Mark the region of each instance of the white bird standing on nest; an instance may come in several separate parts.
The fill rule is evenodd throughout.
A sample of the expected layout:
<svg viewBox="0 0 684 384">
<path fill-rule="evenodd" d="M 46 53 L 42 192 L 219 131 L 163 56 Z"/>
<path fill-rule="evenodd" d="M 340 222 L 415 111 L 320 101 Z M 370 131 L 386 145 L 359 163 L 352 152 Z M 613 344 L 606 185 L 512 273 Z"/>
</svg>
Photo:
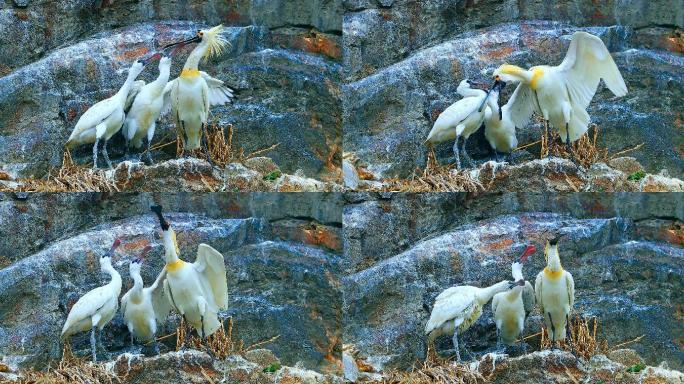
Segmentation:
<svg viewBox="0 0 684 384">
<path fill-rule="evenodd" d="M 221 81 L 210 76 L 206 72 L 198 71 L 198 66 L 201 59 L 220 55 L 228 42 L 220 34 L 224 28 L 221 24 L 210 29 L 198 31 L 196 36 L 182 42 L 169 45 L 163 49 L 167 49 L 176 46 L 180 48 L 187 44 L 199 42 L 199 44 L 190 54 L 179 77 L 170 82 L 166 85 L 164 106 L 165 110 L 170 108 L 179 133 L 185 132 L 185 150 L 195 150 L 200 148 L 202 135 L 205 134 L 204 149 L 208 154 L 206 139 L 206 126 L 210 107 L 230 103 L 233 98 L 233 91 Z"/>
<path fill-rule="evenodd" d="M 511 117 L 511 107 L 515 102 L 518 92 L 518 88 L 504 105 L 500 109 L 498 106 L 498 99 L 500 95 L 498 90 L 492 90 L 490 97 L 495 98 L 497 102 L 486 108 L 484 121 L 485 127 L 484 134 L 492 149 L 497 163 L 499 160 L 499 153 L 503 153 L 507 154 L 509 163 L 512 159 L 512 151 L 517 148 L 518 142 L 516 135 L 516 127 Z M 502 82 L 501 90 L 505 87 L 505 82 Z"/>
<path fill-rule="evenodd" d="M 472 286 L 459 286 L 448 288 L 437 296 L 429 319 L 425 328 L 425 333 L 428 337 L 428 343 L 433 343 L 436 338 L 442 335 L 453 335 L 452 340 L 458 361 L 461 361 L 458 342 L 458 334 L 467 330 L 481 315 L 485 304 L 496 294 L 510 289 L 514 286 L 513 282 L 505 280 L 484 289 Z"/>
<path fill-rule="evenodd" d="M 528 245 L 518 261 L 512 264 L 512 275 L 516 285 L 514 288 L 507 292 L 502 292 L 495 295 L 492 300 L 492 309 L 497 329 L 497 344 L 500 345 L 501 341 L 508 345 L 514 345 L 517 338 L 523 334 L 525 320 L 527 316 L 534 308 L 535 302 L 534 291 L 529 281 L 525 281 L 522 272 L 523 263 L 525 263 L 529 255 L 537 251 L 533 245 Z M 521 346 L 523 345 L 522 339 L 520 340 Z"/>
<path fill-rule="evenodd" d="M 574 280 L 571 274 L 562 268 L 558 251 L 558 246 L 559 236 L 553 239 L 548 240 L 545 249 L 545 255 L 547 262 L 547 266 L 536 276 L 535 289 L 536 299 L 538 304 L 551 340 L 554 342 L 566 340 L 566 328 L 569 324 L 569 316 L 574 304 L 575 296 Z"/>
<path fill-rule="evenodd" d="M 145 255 L 151 250 L 151 246 L 146 246 L 139 256 L 131 260 L 129 268 L 130 276 L 134 282 L 133 287 L 121 298 L 121 305 L 124 321 L 131 335 L 131 344 L 134 338 L 141 342 L 147 342 L 154 341 L 158 324 L 163 324 L 171 308 L 167 298 L 163 291 L 163 286 L 162 281 L 165 277 L 167 271 L 163 269 L 155 281 L 151 286 L 145 288 L 140 272 Z"/>
<path fill-rule="evenodd" d="M 560 131 L 561 140 L 565 143 L 569 152 L 573 153 L 570 143 L 576 141 L 587 131 L 590 118 L 586 110 L 594 95 L 601 78 L 616 97 L 627 95 L 627 87 L 617 67 L 605 45 L 600 38 L 585 32 L 575 32 L 563 62 L 558 66 L 539 65 L 526 70 L 517 66 L 505 64 L 500 66 L 494 73 L 494 79 L 519 83 L 515 102 L 511 105 L 511 117 L 516 126 L 521 127 L 525 126 L 534 112 L 543 117 L 548 131 L 549 123 Z"/>
<path fill-rule="evenodd" d="M 126 155 L 130 146 L 140 149 L 143 143 L 143 138 L 147 139 L 147 157 L 149 164 L 153 163 L 151 152 L 151 141 L 154 135 L 156 126 L 156 120 L 160 117 L 164 101 L 164 90 L 167 84 L 170 75 L 171 61 L 171 56 L 164 56 L 160 58 L 159 67 L 159 74 L 156 80 L 141 87 L 126 115 L 123 131 L 124 136 L 126 140 Z"/>
<path fill-rule="evenodd" d="M 62 339 L 67 339 L 74 334 L 91 330 L 91 338 L 90 338 L 93 362 L 97 362 L 96 353 L 96 330 L 102 331 L 103 327 L 110 322 L 117 312 L 118 306 L 118 297 L 120 293 L 122 285 L 122 280 L 120 274 L 112 267 L 111 258 L 116 248 L 121 244 L 118 238 L 113 244 L 110 250 L 103 255 L 100 259 L 100 263 L 101 271 L 110 275 L 111 280 L 107 285 L 96 288 L 88 292 L 77 301 L 71 309 L 64 324 L 61 334 Z M 99 342 L 99 334 L 97 338 Z"/>
<path fill-rule="evenodd" d="M 471 166 L 474 166 L 472 159 L 467 155 L 466 146 L 467 139 L 481 127 L 485 117 L 485 111 L 479 108 L 486 103 L 496 102 L 495 100 L 488 97 L 489 92 L 472 87 L 478 85 L 474 82 L 466 79 L 459 84 L 457 91 L 463 98 L 450 106 L 439 115 L 425 141 L 425 143 L 430 145 L 446 141 L 454 140 L 453 150 L 456 159 L 457 169 L 461 168 L 460 156 L 458 144 L 459 138 L 463 136 L 463 144 L 462 149 L 464 156 Z M 493 88 L 498 88 L 500 85 L 496 82 Z"/>
<path fill-rule="evenodd" d="M 108 156 L 107 147 L 108 140 L 121 129 L 125 118 L 125 112 L 133 102 L 135 96 L 144 83 L 143 81 L 134 81 L 151 59 L 156 58 L 156 54 L 146 59 L 136 60 L 129 70 L 127 78 L 120 90 L 113 96 L 95 104 L 86 111 L 78 120 L 66 144 L 67 149 L 71 149 L 79 145 L 94 143 L 93 148 L 93 169 L 97 168 L 98 147 L 100 140 L 104 140 L 102 152 L 108 166 L 112 169 L 112 164 Z"/>
<path fill-rule="evenodd" d="M 163 243 L 165 248 L 166 276 L 163 282 L 165 292 L 170 303 L 196 331 L 199 336 L 204 339 L 219 329 L 221 325 L 218 315 L 219 309 L 227 309 L 227 284 L 226 273 L 223 255 L 207 244 L 199 244 L 197 252 L 197 257 L 195 263 L 187 263 L 180 259 L 175 233 L 163 216 L 161 206 L 154 206 L 150 208 L 157 215 L 163 232 Z"/>
</svg>

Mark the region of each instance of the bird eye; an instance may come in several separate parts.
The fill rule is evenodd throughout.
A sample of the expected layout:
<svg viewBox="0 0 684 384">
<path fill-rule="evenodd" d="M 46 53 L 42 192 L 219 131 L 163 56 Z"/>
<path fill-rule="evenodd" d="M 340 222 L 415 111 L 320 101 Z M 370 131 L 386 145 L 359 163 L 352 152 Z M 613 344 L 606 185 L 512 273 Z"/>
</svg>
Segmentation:
<svg viewBox="0 0 684 384">
<path fill-rule="evenodd" d="M 202 37 L 204 33 L 200 30 L 198 30 L 197 35 L 200 37 Z"/>
</svg>

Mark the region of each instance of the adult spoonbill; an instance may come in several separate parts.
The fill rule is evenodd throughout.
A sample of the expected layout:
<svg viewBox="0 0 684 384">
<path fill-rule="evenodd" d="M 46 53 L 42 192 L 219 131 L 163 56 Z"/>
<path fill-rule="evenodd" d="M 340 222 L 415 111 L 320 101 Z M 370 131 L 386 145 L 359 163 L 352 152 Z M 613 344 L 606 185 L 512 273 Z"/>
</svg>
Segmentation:
<svg viewBox="0 0 684 384">
<path fill-rule="evenodd" d="M 171 109 L 172 115 L 178 129 L 185 134 L 185 150 L 195 150 L 200 148 L 202 135 L 206 135 L 206 125 L 210 107 L 217 105 L 223 105 L 232 101 L 234 92 L 220 80 L 213 78 L 205 72 L 198 70 L 200 59 L 220 55 L 228 42 L 220 34 L 223 29 L 222 24 L 212 28 L 198 31 L 195 37 L 184 41 L 166 46 L 165 49 L 177 46 L 179 50 L 185 44 L 200 43 L 190 54 L 179 77 L 168 83 L 165 89 L 165 109 Z M 203 150 L 207 151 L 205 139 Z"/>
<path fill-rule="evenodd" d="M 62 339 L 67 339 L 74 334 L 91 330 L 91 336 L 90 338 L 93 362 L 97 362 L 96 351 L 96 330 L 102 331 L 105 325 L 109 323 L 116 314 L 118 307 L 118 297 L 120 293 L 122 285 L 122 280 L 120 274 L 112 267 L 111 260 L 113 253 L 120 244 L 120 240 L 116 239 L 112 246 L 100 259 L 100 265 L 101 271 L 108 274 L 111 278 L 110 282 L 105 285 L 94 289 L 88 292 L 77 301 L 71 309 L 64 324 L 61 334 Z M 97 338 L 99 341 L 99 334 Z"/>
<path fill-rule="evenodd" d="M 495 295 L 492 300 L 492 310 L 497 328 L 498 344 L 502 341 L 508 345 L 513 345 L 518 337 L 522 334 L 526 317 L 533 310 L 535 303 L 534 291 L 529 281 L 525 281 L 522 272 L 522 268 L 529 255 L 537 251 L 533 245 L 529 245 L 517 262 L 512 264 L 512 275 L 516 285 L 514 288 L 507 292 L 502 292 Z"/>
<path fill-rule="evenodd" d="M 71 149 L 79 145 L 94 143 L 93 148 L 93 169 L 97 168 L 98 147 L 100 140 L 104 140 L 102 152 L 108 166 L 112 169 L 112 164 L 108 156 L 107 147 L 108 140 L 121 129 L 125 118 L 125 111 L 133 101 L 135 95 L 145 83 L 141 81 L 137 82 L 135 80 L 149 62 L 158 56 L 154 54 L 146 59 L 137 59 L 129 69 L 127 78 L 123 85 L 116 94 L 93 105 L 80 117 L 66 143 L 66 147 Z"/>
<path fill-rule="evenodd" d="M 485 121 L 484 119 L 485 129 L 484 134 L 494 153 L 496 160 L 499 161 L 498 153 L 506 153 L 510 161 L 512 157 L 512 151 L 517 147 L 518 143 L 516 135 L 516 127 L 511 117 L 511 106 L 513 105 L 518 94 L 518 89 L 516 89 L 505 105 L 499 108 L 498 101 L 485 109 Z M 500 95 L 498 91 L 492 90 L 490 97 L 498 99 Z M 501 90 L 505 86 L 505 82 L 502 82 Z"/>
<path fill-rule="evenodd" d="M 171 57 L 164 54 L 160 59 L 159 64 L 159 74 L 156 80 L 141 87 L 126 115 L 123 131 L 124 136 L 126 140 L 126 152 L 128 152 L 130 146 L 140 149 L 143 143 L 143 138 L 147 139 L 147 158 L 150 164 L 153 163 L 150 147 L 155 132 L 156 122 L 161 113 L 164 101 L 164 90 L 169 80 L 171 63 Z"/>
<path fill-rule="evenodd" d="M 466 149 L 466 144 L 468 137 L 478 130 L 484 121 L 485 115 L 484 110 L 477 109 L 485 103 L 489 104 L 497 102 L 492 98 L 487 97 L 490 93 L 478 88 L 473 88 L 478 85 L 474 82 L 466 79 L 460 82 L 457 91 L 463 98 L 450 106 L 439 115 L 425 141 L 426 144 L 433 144 L 451 140 L 454 140 L 453 150 L 456 159 L 457 169 L 461 168 L 460 156 L 458 144 L 460 137 L 463 137 L 463 142 L 462 149 L 464 156 L 472 167 L 473 163 L 468 155 Z M 496 82 L 493 88 L 500 88 L 500 83 Z"/>
<path fill-rule="evenodd" d="M 157 278 L 151 286 L 145 288 L 140 272 L 145 255 L 151 250 L 151 246 L 146 246 L 138 257 L 134 258 L 130 263 L 129 268 L 130 275 L 134 283 L 132 287 L 121 299 L 121 305 L 124 321 L 131 335 L 131 344 L 134 338 L 141 342 L 145 342 L 154 341 L 157 328 L 157 324 L 163 324 L 171 308 L 167 298 L 163 291 L 163 287 L 162 280 L 165 278 L 166 272 L 165 268 L 161 271 Z"/>
<path fill-rule="evenodd" d="M 227 308 L 227 284 L 226 273 L 223 255 L 207 244 L 199 244 L 197 252 L 197 257 L 195 263 L 187 263 L 179 258 L 179 251 L 175 233 L 163 216 L 161 206 L 152 206 L 151 210 L 157 215 L 162 231 L 163 243 L 165 248 L 166 276 L 163 281 L 165 292 L 170 303 L 196 331 L 201 338 L 205 338 L 218 330 L 221 324 L 218 318 L 218 310 Z"/>
<path fill-rule="evenodd" d="M 558 245 L 559 237 L 548 240 L 545 249 L 545 254 L 547 265 L 536 277 L 535 288 L 536 299 L 538 304 L 551 340 L 555 342 L 564 340 L 566 337 L 566 327 L 569 322 L 569 316 L 574 304 L 575 296 L 574 280 L 571 274 L 562 268 L 558 251 Z"/>
<path fill-rule="evenodd" d="M 452 340 L 458 361 L 461 361 L 458 342 L 458 334 L 467 330 L 481 315 L 485 304 L 496 294 L 510 289 L 514 286 L 513 282 L 505 280 L 484 289 L 472 286 L 459 286 L 448 288 L 437 296 L 429 319 L 425 328 L 425 333 L 428 338 L 428 343 L 433 343 L 436 338 L 442 335 L 453 335 Z"/>
<path fill-rule="evenodd" d="M 601 78 L 616 97 L 627 95 L 627 88 L 619 70 L 601 39 L 588 33 L 579 31 L 574 33 L 568 50 L 562 63 L 558 66 L 538 65 L 525 70 L 517 66 L 506 64 L 502 65 L 493 73 L 494 79 L 519 83 L 517 90 L 517 97 L 511 108 L 511 117 L 516 126 L 521 127 L 526 125 L 534 111 L 544 118 L 547 128 L 549 123 L 561 132 L 561 138 L 572 155 L 571 143 L 577 140 L 587 131 L 590 118 L 586 110 L 595 93 Z"/>
</svg>

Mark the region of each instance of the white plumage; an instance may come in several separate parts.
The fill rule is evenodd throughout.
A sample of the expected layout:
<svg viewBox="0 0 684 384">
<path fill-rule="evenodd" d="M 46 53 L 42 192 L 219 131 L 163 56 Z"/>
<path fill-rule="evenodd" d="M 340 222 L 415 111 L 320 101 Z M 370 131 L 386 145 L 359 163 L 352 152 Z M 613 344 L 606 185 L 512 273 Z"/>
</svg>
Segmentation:
<svg viewBox="0 0 684 384">
<path fill-rule="evenodd" d="M 164 289 L 170 304 L 183 316 L 188 323 L 194 327 L 200 337 L 205 338 L 220 328 L 221 324 L 218 318 L 219 310 L 227 308 L 227 284 L 226 273 L 223 255 L 207 244 L 202 244 L 198 246 L 196 261 L 192 264 L 179 259 L 175 233 L 164 219 L 159 205 L 151 209 L 157 214 L 163 231 L 163 241 L 165 249 L 166 271 L 166 276 L 163 281 Z"/>
<path fill-rule="evenodd" d="M 139 341 L 146 342 L 154 340 L 157 329 L 157 324 L 162 325 L 170 311 L 171 307 L 166 296 L 163 291 L 163 286 L 162 281 L 165 277 L 166 273 L 165 269 L 162 270 L 153 284 L 148 287 L 144 286 L 140 271 L 144 256 L 150 249 L 149 245 L 138 258 L 132 260 L 129 267 L 130 275 L 134 282 L 133 287 L 121 298 L 121 305 L 124 321 L 132 337 Z"/>
<path fill-rule="evenodd" d="M 437 296 L 429 319 L 425 328 L 425 333 L 428 337 L 428 341 L 432 342 L 438 337 L 442 335 L 453 335 L 452 339 L 458 360 L 460 360 L 460 355 L 458 343 L 458 333 L 467 330 L 481 316 L 484 305 L 497 293 L 509 290 L 512 284 L 508 281 L 502 281 L 487 288 L 480 288 L 472 286 L 459 286 L 448 288 Z"/>
<path fill-rule="evenodd" d="M 69 138 L 66 144 L 67 148 L 73 148 L 78 145 L 94 143 L 93 150 L 93 168 L 97 168 L 97 161 L 98 145 L 100 140 L 104 140 L 103 147 L 103 154 L 108 165 L 111 169 L 112 165 L 107 152 L 107 143 L 110 138 L 121 129 L 125 118 L 125 110 L 127 106 L 127 102 L 132 102 L 135 95 L 144 82 L 135 82 L 135 78 L 140 74 L 146 65 L 146 61 L 138 60 L 130 68 L 126 81 L 117 93 L 113 96 L 97 103 L 92 106 L 80 117 Z"/>
<path fill-rule="evenodd" d="M 96 329 L 100 331 L 110 322 L 117 312 L 118 306 L 118 297 L 121 290 L 122 282 L 120 274 L 112 267 L 111 260 L 114 251 L 120 244 L 118 238 L 114 243 L 111 249 L 100 258 L 100 263 L 101 271 L 110 275 L 111 281 L 106 285 L 94 289 L 88 292 L 77 301 L 71 309 L 64 324 L 61 334 L 62 339 L 67 339 L 74 334 L 91 330 L 91 345 L 93 361 L 97 361 L 96 354 Z"/>
<path fill-rule="evenodd" d="M 575 32 L 564 60 L 559 66 L 551 66 L 543 65 L 532 67 L 528 70 L 512 65 L 502 65 L 494 73 L 494 78 L 506 81 L 519 82 L 516 101 L 512 104 L 511 117 L 515 125 L 519 127 L 525 126 L 535 111 L 561 132 L 561 138 L 567 145 L 579 139 L 587 130 L 590 119 L 586 109 L 594 95 L 601 78 L 615 96 L 623 96 L 627 94 L 627 88 L 621 75 L 609 52 L 600 38 L 585 32 Z"/>
<path fill-rule="evenodd" d="M 164 109 L 171 109 L 172 116 L 180 132 L 185 132 L 185 149 L 192 150 L 200 148 L 202 134 L 206 127 L 210 106 L 223 105 L 232 101 L 234 92 L 221 81 L 210 76 L 206 73 L 198 70 L 199 60 L 214 55 L 219 55 L 222 51 L 227 42 L 220 34 L 224 28 L 220 25 L 207 30 L 200 30 L 195 37 L 179 44 L 183 45 L 194 42 L 199 42 L 198 46 L 191 52 L 185 64 L 180 76 L 167 84 L 164 92 L 165 96 Z"/>
<path fill-rule="evenodd" d="M 519 88 L 517 88 L 504 106 L 498 107 L 499 90 L 492 90 L 489 96 L 498 101 L 492 104 L 486 108 L 484 121 L 485 127 L 485 137 L 494 151 L 495 155 L 498 161 L 498 153 L 505 153 L 511 156 L 513 150 L 517 148 L 518 142 L 516 135 L 516 127 L 511 116 L 511 108 L 517 98 Z"/>
<path fill-rule="evenodd" d="M 566 328 L 575 298 L 575 290 L 573 277 L 570 273 L 564 270 L 561 264 L 558 251 L 558 239 L 554 239 L 547 242 L 545 249 L 545 256 L 547 260 L 547 267 L 536 276 L 535 289 L 536 299 L 543 317 L 549 337 L 553 341 L 563 341 L 566 337 Z"/>
<path fill-rule="evenodd" d="M 151 141 L 154 135 L 157 121 L 161 114 L 164 101 L 164 91 L 169 79 L 171 63 L 171 57 L 161 57 L 159 64 L 159 74 L 156 80 L 141 87 L 126 115 L 123 131 L 127 144 L 126 151 L 130 145 L 137 149 L 141 149 L 144 137 L 147 141 L 147 157 L 150 163 L 152 163 L 151 151 L 150 150 Z"/>
<path fill-rule="evenodd" d="M 497 334 L 501 341 L 508 345 L 513 345 L 524 329 L 524 325 L 527 314 L 533 310 L 535 304 L 534 291 L 529 281 L 525 281 L 522 272 L 522 268 L 527 256 L 535 251 L 534 246 L 528 246 L 518 262 L 512 263 L 512 275 L 516 285 L 514 288 L 507 292 L 502 292 L 495 295 L 492 300 L 492 310 L 497 329 Z"/>
<path fill-rule="evenodd" d="M 481 106 L 487 97 L 488 93 L 480 89 L 471 88 L 472 82 L 466 79 L 459 84 L 457 91 L 463 98 L 450 106 L 439 115 L 427 137 L 425 144 L 433 144 L 447 141 L 454 140 L 453 148 L 456 159 L 457 167 L 461 167 L 458 143 L 460 137 L 463 137 L 463 148 L 464 156 L 472 165 L 472 161 L 468 156 L 466 149 L 466 143 L 468 138 L 479 129 L 484 120 L 485 114 L 484 109 L 480 110 Z"/>
</svg>

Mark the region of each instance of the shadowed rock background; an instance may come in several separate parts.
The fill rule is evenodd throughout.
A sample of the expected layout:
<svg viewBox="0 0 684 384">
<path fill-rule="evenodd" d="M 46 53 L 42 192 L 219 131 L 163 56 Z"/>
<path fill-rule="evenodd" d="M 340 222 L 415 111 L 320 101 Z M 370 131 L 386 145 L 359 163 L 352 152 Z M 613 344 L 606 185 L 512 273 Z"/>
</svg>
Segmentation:
<svg viewBox="0 0 684 384">
<path fill-rule="evenodd" d="M 110 280 L 100 273 L 98 259 L 117 237 L 121 237 L 122 245 L 113 258 L 113 265 L 121 273 L 124 283 L 122 294 L 131 287 L 128 271 L 130 258 L 149 244 L 154 247 L 143 265 L 142 274 L 146 285 L 151 284 L 163 266 L 163 250 L 156 220 L 149 212 L 149 205 L 156 201 L 164 205 L 170 222 L 176 231 L 182 258 L 193 262 L 199 242 L 210 244 L 224 255 L 228 279 L 229 305 L 223 316 L 232 316 L 235 323 L 234 338 L 244 340 L 246 346 L 280 335 L 278 339 L 264 346 L 270 349 L 288 366 L 301 361 L 306 368 L 335 373 L 340 368 L 341 340 L 341 293 L 339 289 L 339 269 L 341 254 L 341 196 L 330 194 L 186 194 L 155 196 L 147 194 L 64 194 L 30 195 L 22 201 L 9 194 L 0 195 L 1 226 L 4 236 L 0 246 L 0 361 L 13 367 L 44 367 L 61 356 L 59 334 L 69 309 L 85 292 Z M 111 355 L 129 351 L 129 335 L 119 313 L 103 332 L 104 345 Z M 86 354 L 89 347 L 88 334 L 72 337 L 72 344 L 76 352 Z M 174 332 L 177 321 L 172 317 L 158 336 Z M 173 338 L 169 338 L 167 346 L 175 347 Z"/>
<path fill-rule="evenodd" d="M 15 0 L 0 3 L 0 30 L 4 37 L 0 45 L 0 168 L 17 177 L 44 176 L 49 169 L 61 165 L 62 147 L 80 116 L 92 104 L 115 93 L 124 81 L 127 69 L 133 61 L 168 43 L 193 36 L 197 30 L 222 23 L 228 28 L 224 35 L 233 46 L 221 56 L 201 65 L 201 69 L 222 80 L 239 92 L 238 100 L 232 105 L 212 109 L 210 120 L 235 126 L 234 142 L 248 153 L 280 143 L 279 147 L 267 154 L 288 174 L 301 168 L 308 177 L 333 178 L 339 173 L 341 153 L 341 103 L 340 98 L 342 5 L 340 0 L 252 1 L 185 1 L 77 0 L 63 1 Z M 175 139 L 175 132 L 167 118 L 157 130 L 154 142 L 164 142 Z M 122 154 L 123 138 L 117 134 L 110 143 L 112 158 L 117 159 Z M 171 77 L 177 77 L 190 49 L 174 57 Z M 140 77 L 148 81 L 157 76 L 157 63 L 152 63 Z M 85 146 L 75 152 L 77 162 L 87 163 L 90 152 Z M 170 157 L 176 154 L 172 145 L 159 156 Z"/>
<path fill-rule="evenodd" d="M 629 94 L 617 99 L 601 85 L 588 110 L 593 122 L 600 127 L 599 144 L 613 153 L 644 143 L 643 147 L 629 154 L 637 158 L 649 172 L 656 173 L 666 168 L 673 177 L 682 177 L 684 168 L 683 108 L 684 86 L 683 58 L 684 46 L 684 8 L 681 1 L 618 0 L 602 1 L 569 0 L 549 1 L 517 0 L 412 1 L 404 0 L 347 0 L 345 4 L 343 47 L 346 84 L 343 88 L 345 152 L 352 152 L 369 165 L 368 170 L 383 176 L 409 176 L 414 169 L 425 165 L 427 150 L 422 144 L 439 113 L 461 97 L 456 94 L 457 84 L 464 78 L 489 81 L 491 72 L 504 62 L 525 67 L 540 64 L 558 65 L 565 56 L 573 31 L 584 30 L 599 36 L 611 52 L 628 86 Z M 491 155 L 482 130 L 469 140 L 469 151 L 479 160 Z M 535 141 L 540 137 L 541 125 L 531 124 L 517 132 L 520 146 Z M 454 162 L 450 144 L 436 146 L 439 162 Z M 506 101 L 515 86 L 508 85 L 501 100 Z"/>
<path fill-rule="evenodd" d="M 599 318 L 598 338 L 607 340 L 610 347 L 643 335 L 644 339 L 630 345 L 652 366 L 665 361 L 673 368 L 682 370 L 684 358 L 684 328 L 682 320 L 684 279 L 684 198 L 679 194 L 523 194 L 493 194 L 481 195 L 432 193 L 428 194 L 347 194 L 344 212 L 344 277 L 342 281 L 344 301 L 344 343 L 352 345 L 364 360 L 378 368 L 410 368 L 414 362 L 425 357 L 426 346 L 423 331 L 435 298 L 444 289 L 457 285 L 487 286 L 510 277 L 512 263 L 529 243 L 536 244 L 537 251 L 524 269 L 525 278 L 534 282 L 536 275 L 545 265 L 543 250 L 548 233 L 564 235 L 559 246 L 563 267 L 574 275 L 576 289 L 575 312 Z M 463 345 L 476 356 L 493 350 L 496 344 L 495 328 L 489 303 L 482 316 L 471 329 L 460 335 Z M 525 336 L 539 332 L 541 320 L 537 310 L 527 321 Z M 437 340 L 437 349 L 443 351 L 453 348 L 449 336 Z M 534 347 L 539 341 L 534 338 L 527 341 Z"/>
</svg>

